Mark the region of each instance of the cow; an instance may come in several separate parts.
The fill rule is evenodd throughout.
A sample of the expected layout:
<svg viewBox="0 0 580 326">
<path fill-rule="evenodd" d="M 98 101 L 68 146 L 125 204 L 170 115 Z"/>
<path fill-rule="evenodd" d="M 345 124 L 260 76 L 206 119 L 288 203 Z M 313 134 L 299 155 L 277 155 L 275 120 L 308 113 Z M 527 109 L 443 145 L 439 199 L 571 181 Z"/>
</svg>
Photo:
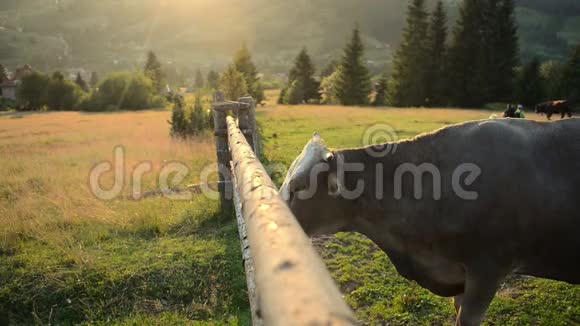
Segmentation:
<svg viewBox="0 0 580 326">
<path fill-rule="evenodd" d="M 572 118 L 572 113 L 569 101 L 561 100 L 557 101 L 553 101 L 541 103 L 536 105 L 535 109 L 536 113 L 541 114 L 546 114 L 548 120 L 551 120 L 552 115 L 560 113 L 563 120 L 567 116 Z"/>
<path fill-rule="evenodd" d="M 279 191 L 308 236 L 333 234 L 339 232 L 358 232 L 368 237 L 386 253 L 400 275 L 442 297 L 453 297 L 457 314 L 456 325 L 467 326 L 480 325 L 500 283 L 511 273 L 552 279 L 575 284 L 580 284 L 580 128 L 580 119 L 569 119 L 551 123 L 512 119 L 498 119 L 470 122 L 445 128 L 408 140 L 356 149 L 330 150 L 319 135 L 314 136 L 291 166 Z"/>
</svg>

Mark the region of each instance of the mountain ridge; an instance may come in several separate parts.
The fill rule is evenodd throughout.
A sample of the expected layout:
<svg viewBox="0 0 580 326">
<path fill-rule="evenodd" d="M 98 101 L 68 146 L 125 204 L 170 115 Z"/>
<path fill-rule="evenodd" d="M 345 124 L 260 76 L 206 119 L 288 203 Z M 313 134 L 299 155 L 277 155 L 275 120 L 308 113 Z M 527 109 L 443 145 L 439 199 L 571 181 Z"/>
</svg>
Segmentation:
<svg viewBox="0 0 580 326">
<path fill-rule="evenodd" d="M 278 0 L 198 0 L 194 2 L 178 0 L 102 0 L 97 2 L 78 0 L 59 0 L 48 3 L 42 0 L 4 0 L 0 6 L 0 43 L 7 45 L 0 50 L 0 63 L 10 66 L 26 63 L 48 70 L 63 67 L 85 67 L 92 70 L 105 71 L 136 68 L 142 64 L 147 50 L 152 49 L 163 59 L 165 65 L 187 73 L 201 67 L 207 69 L 222 69 L 230 60 L 233 53 L 244 41 L 249 45 L 259 66 L 268 72 L 282 72 L 287 70 L 293 58 L 304 45 L 308 47 L 319 66 L 338 56 L 355 22 L 360 25 L 367 45 L 367 55 L 372 71 L 377 72 L 389 68 L 391 50 L 397 46 L 404 23 L 407 3 L 401 0 L 368 0 L 363 2 L 352 0 L 297 0 L 290 2 Z M 580 4 L 570 0 L 519 0 L 517 14 L 520 29 L 522 57 L 524 61 L 536 54 L 543 59 L 564 59 L 569 47 L 580 41 Z M 458 1 L 446 0 L 450 16 L 454 17 Z M 427 6 L 432 9 L 435 2 L 431 0 Z"/>
</svg>

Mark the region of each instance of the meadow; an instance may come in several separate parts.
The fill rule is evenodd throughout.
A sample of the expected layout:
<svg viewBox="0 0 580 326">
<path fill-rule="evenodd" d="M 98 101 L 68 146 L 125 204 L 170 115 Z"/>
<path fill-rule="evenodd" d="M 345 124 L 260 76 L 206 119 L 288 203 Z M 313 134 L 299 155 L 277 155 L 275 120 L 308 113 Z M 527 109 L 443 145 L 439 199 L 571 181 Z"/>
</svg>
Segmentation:
<svg viewBox="0 0 580 326">
<path fill-rule="evenodd" d="M 131 198 L 131 171 L 140 162 L 150 162 L 153 170 L 144 176 L 142 192 L 155 191 L 158 187 L 157 177 L 167 164 L 180 161 L 192 171 L 184 181 L 170 186 L 182 187 L 199 182 L 199 170 L 216 160 L 213 139 L 210 134 L 188 141 L 173 140 L 168 134 L 168 111 L 148 111 L 135 113 L 115 113 L 95 114 L 71 113 L 6 114 L 0 117 L 0 271 L 0 324 L 177 324 L 246 324 L 249 317 L 236 225 L 231 218 L 222 217 L 217 203 L 202 196 L 194 196 L 186 200 L 171 200 L 163 196 L 153 196 L 138 201 Z M 89 189 L 89 173 L 94 165 L 103 161 L 113 161 L 113 149 L 118 145 L 123 146 L 125 153 L 124 167 L 126 183 L 119 197 L 108 201 L 98 200 Z M 105 189 L 112 185 L 113 173 L 106 173 L 100 181 Z"/>
<path fill-rule="evenodd" d="M 453 325 L 455 321 L 455 311 L 451 299 L 438 297 L 423 289 L 416 284 L 400 277 L 386 255 L 368 239 L 358 234 L 342 233 L 335 236 L 315 239 L 314 242 L 349 304 L 353 307 L 359 320 L 368 325 Z M 399 140 L 449 125 L 471 120 L 485 119 L 492 115 L 490 111 L 443 109 L 350 108 L 335 106 L 280 106 L 275 108 L 267 107 L 259 110 L 258 117 L 262 130 L 264 154 L 270 163 L 281 163 L 288 167 L 316 130 L 331 148 L 360 147 L 364 145 L 364 131 L 376 124 L 388 124 L 395 130 Z M 563 283 L 540 279 L 521 277 L 514 277 L 504 283 L 488 311 L 485 325 L 571 325 L 580 323 L 580 288 Z M 530 119 L 543 119 L 532 113 L 528 113 Z M 277 176 L 277 181 L 282 182 L 282 176 Z"/>
<path fill-rule="evenodd" d="M 25 114 L 9 113 L 0 116 L 0 286 L 0 324 L 173 325 L 246 325 L 250 324 L 245 281 L 236 226 L 232 216 L 222 216 L 218 203 L 199 195 L 186 200 L 171 200 L 159 194 L 139 200 L 131 199 L 131 171 L 141 162 L 150 162 L 153 168 L 143 179 L 143 192 L 156 191 L 159 186 L 157 177 L 168 163 L 183 162 L 192 172 L 184 180 L 171 186 L 182 188 L 200 182 L 199 171 L 216 160 L 211 133 L 186 141 L 171 139 L 168 134 L 168 111 L 93 114 L 66 112 Z M 455 313 L 450 299 L 440 298 L 399 276 L 386 255 L 364 237 L 356 234 L 344 233 L 313 240 L 351 306 L 365 325 L 453 325 Z M 258 111 L 266 163 L 290 164 L 315 131 L 319 132 L 329 145 L 336 148 L 361 146 L 364 130 L 377 123 L 391 125 L 400 139 L 463 121 L 488 118 L 491 111 L 447 109 L 403 109 L 326 106 L 279 106 L 275 104 L 276 92 L 270 92 L 267 104 Z M 513 278 L 504 284 L 488 313 L 487 325 L 526 325 L 533 324 L 566 325 L 580 323 L 580 289 L 562 283 L 530 278 Z M 89 172 L 100 161 L 113 161 L 113 149 L 121 144 L 125 151 L 124 169 L 127 181 L 119 198 L 107 201 L 96 198 L 89 189 Z M 105 189 L 112 184 L 113 175 L 109 172 L 101 180 Z M 281 183 L 282 175 L 275 175 L 274 179 Z"/>
</svg>

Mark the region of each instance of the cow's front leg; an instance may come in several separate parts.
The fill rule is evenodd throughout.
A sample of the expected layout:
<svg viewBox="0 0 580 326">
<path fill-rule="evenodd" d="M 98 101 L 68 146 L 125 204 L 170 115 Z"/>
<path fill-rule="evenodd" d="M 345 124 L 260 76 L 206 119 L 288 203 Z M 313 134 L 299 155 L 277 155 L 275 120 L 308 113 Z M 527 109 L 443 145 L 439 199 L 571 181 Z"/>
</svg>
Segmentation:
<svg viewBox="0 0 580 326">
<path fill-rule="evenodd" d="M 465 292 L 461 295 L 455 298 L 456 310 L 459 303 L 458 315 L 456 322 L 456 326 L 476 326 L 480 325 L 490 304 L 494 297 L 498 287 L 505 275 L 501 273 L 496 273 L 492 272 L 488 269 L 483 269 L 473 273 L 468 272 L 465 287 Z"/>
<path fill-rule="evenodd" d="M 454 297 L 454 304 L 456 311 L 457 314 L 459 314 L 459 310 L 460 310 L 463 297 L 463 294 L 462 294 Z"/>
</svg>

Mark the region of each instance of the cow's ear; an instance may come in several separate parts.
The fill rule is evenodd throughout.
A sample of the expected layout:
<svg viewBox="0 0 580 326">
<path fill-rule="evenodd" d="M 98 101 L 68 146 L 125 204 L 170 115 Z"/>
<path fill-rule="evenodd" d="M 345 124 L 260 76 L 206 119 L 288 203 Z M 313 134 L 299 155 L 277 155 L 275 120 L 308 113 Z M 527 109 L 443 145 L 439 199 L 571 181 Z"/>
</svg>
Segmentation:
<svg viewBox="0 0 580 326">
<path fill-rule="evenodd" d="M 338 197 L 340 194 L 340 184 L 336 173 L 330 173 L 328 179 L 328 185 L 329 195 L 332 197 Z"/>
<path fill-rule="evenodd" d="M 327 152 L 323 154 L 323 160 L 328 163 L 329 162 L 333 160 L 334 158 L 334 153 L 333 155 L 332 151 L 327 151 Z"/>
</svg>

